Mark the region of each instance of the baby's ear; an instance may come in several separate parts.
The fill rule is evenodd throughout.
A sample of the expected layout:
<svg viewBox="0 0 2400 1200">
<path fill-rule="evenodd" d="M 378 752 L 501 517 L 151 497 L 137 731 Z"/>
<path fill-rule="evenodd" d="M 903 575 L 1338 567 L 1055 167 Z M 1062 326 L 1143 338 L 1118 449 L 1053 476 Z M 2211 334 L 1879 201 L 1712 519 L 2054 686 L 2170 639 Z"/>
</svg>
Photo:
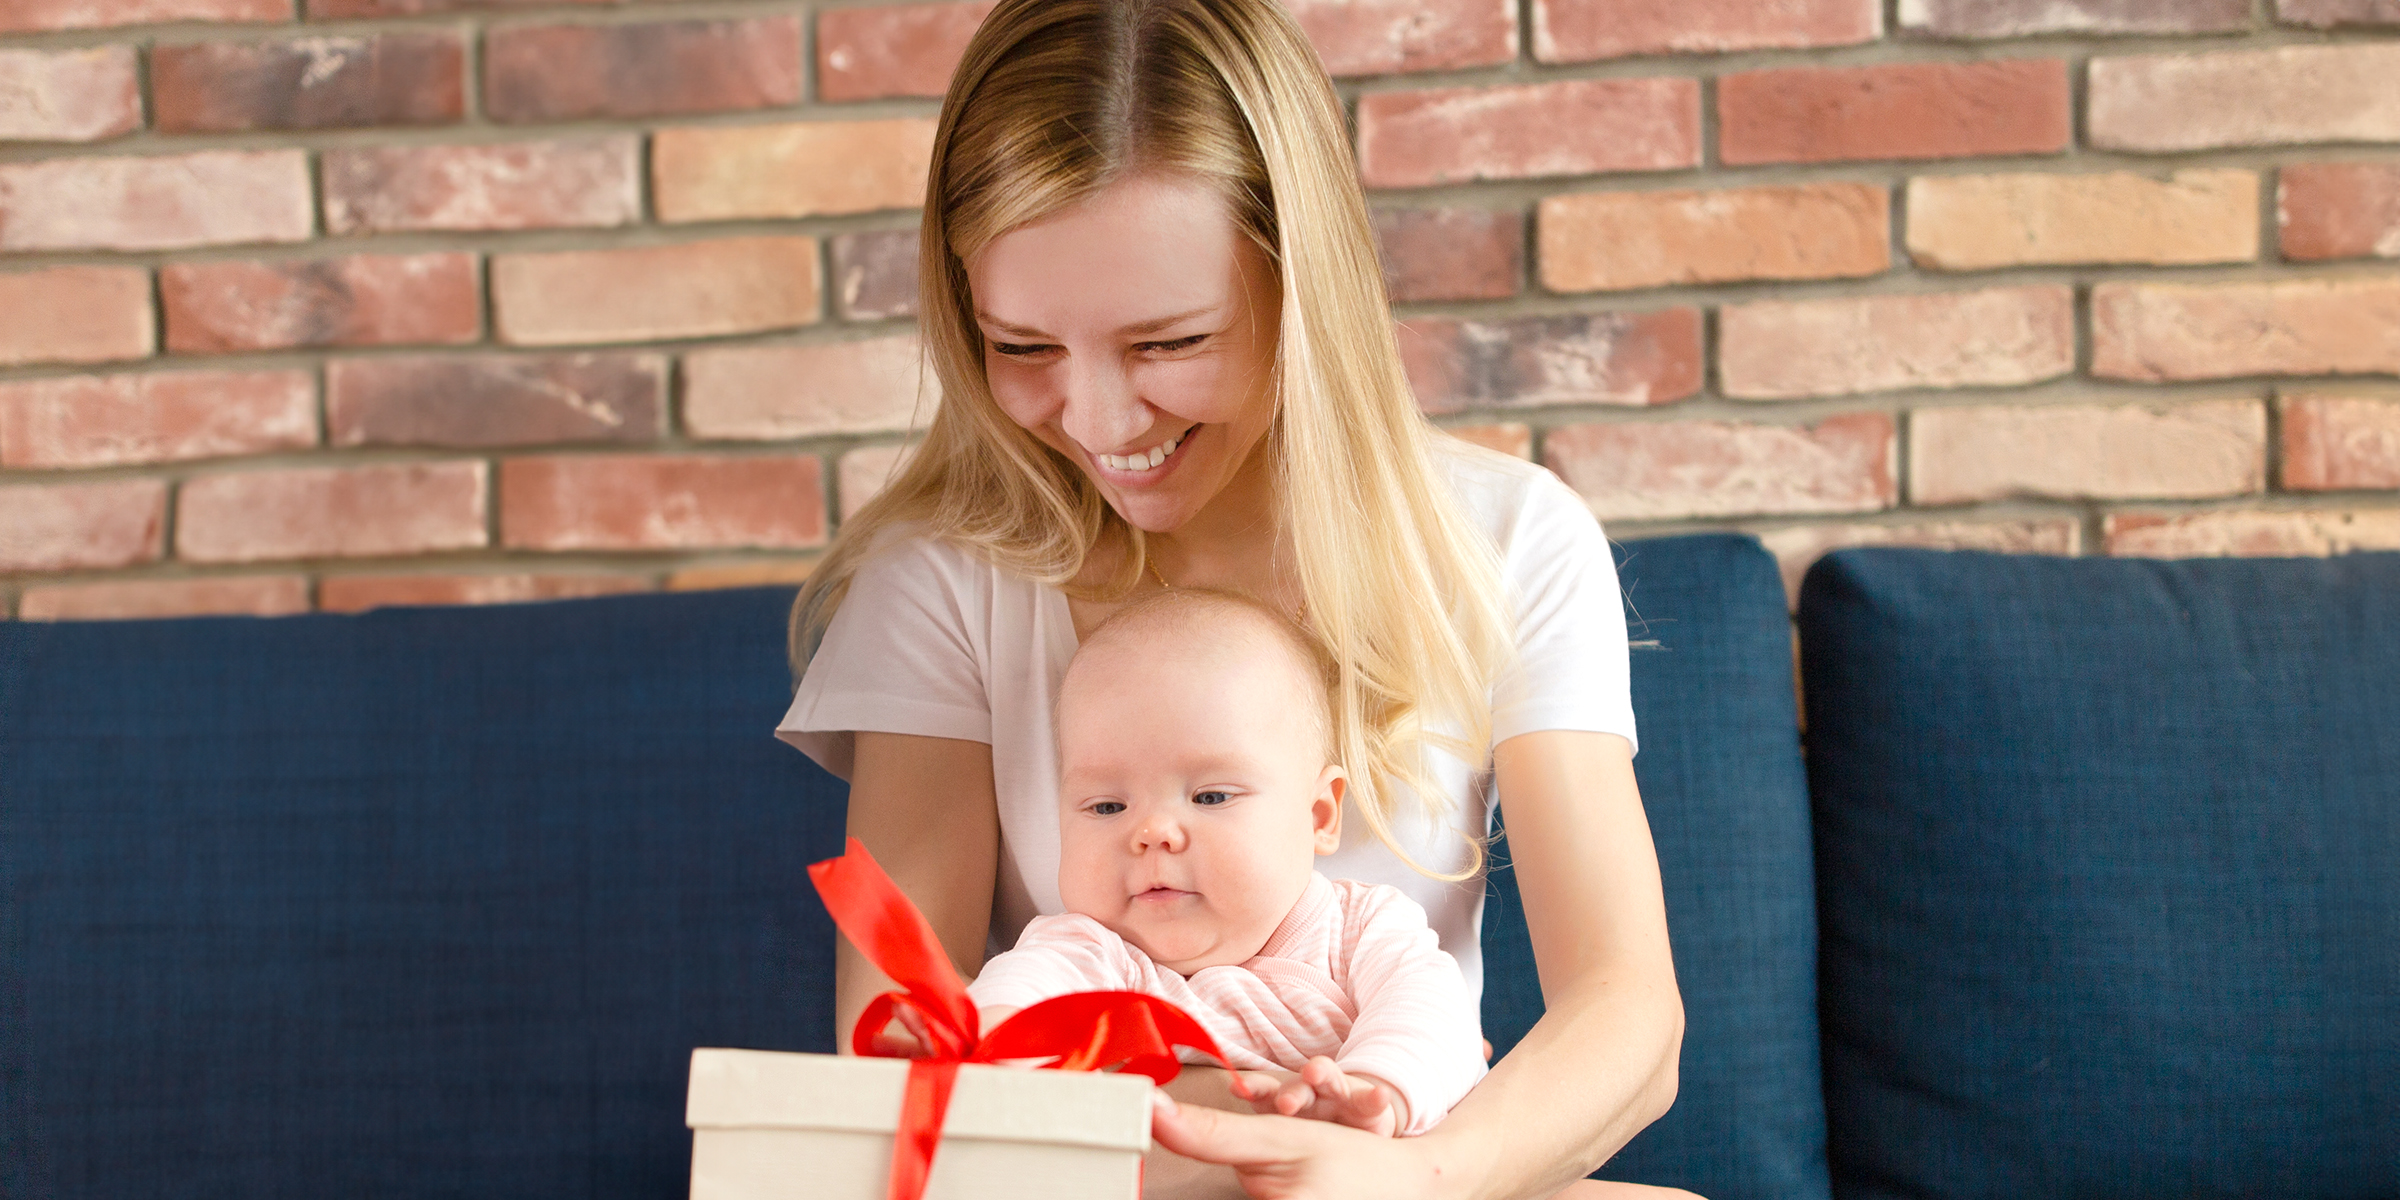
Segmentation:
<svg viewBox="0 0 2400 1200">
<path fill-rule="evenodd" d="M 1314 835 L 1314 849 L 1317 856 L 1330 855 L 1339 848 L 1342 806 L 1347 787 L 1347 774 L 1339 765 L 1329 765 L 1321 773 L 1311 811 Z"/>
</svg>

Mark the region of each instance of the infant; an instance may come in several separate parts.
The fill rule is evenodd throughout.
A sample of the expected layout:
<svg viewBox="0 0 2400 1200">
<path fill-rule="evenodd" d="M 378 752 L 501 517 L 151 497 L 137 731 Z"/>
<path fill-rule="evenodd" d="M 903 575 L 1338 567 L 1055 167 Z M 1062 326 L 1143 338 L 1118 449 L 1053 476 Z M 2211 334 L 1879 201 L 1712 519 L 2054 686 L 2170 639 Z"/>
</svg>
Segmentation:
<svg viewBox="0 0 2400 1200">
<path fill-rule="evenodd" d="M 1031 921 L 1014 949 L 991 959 L 969 989 L 988 1028 L 1015 1010 L 1070 991 L 1133 990 L 1164 998 L 1206 1026 L 1236 1071 L 1298 1071 L 1299 1080 L 1237 1076 L 1235 1087 L 1258 1110 L 1325 1119 L 1387 1135 L 1417 1135 L 1433 1127 L 1485 1072 L 1478 1017 L 1456 961 L 1439 947 L 1422 908 L 1392 887 L 1326 879 L 1311 861 L 1338 848 L 1346 772 L 1333 762 L 1329 664 L 1306 635 L 1278 613 L 1233 595 L 1179 588 L 1127 608 L 1096 629 L 1075 654 L 1061 688 L 1056 715 L 1061 774 L 1061 893 L 1067 913 Z"/>
</svg>

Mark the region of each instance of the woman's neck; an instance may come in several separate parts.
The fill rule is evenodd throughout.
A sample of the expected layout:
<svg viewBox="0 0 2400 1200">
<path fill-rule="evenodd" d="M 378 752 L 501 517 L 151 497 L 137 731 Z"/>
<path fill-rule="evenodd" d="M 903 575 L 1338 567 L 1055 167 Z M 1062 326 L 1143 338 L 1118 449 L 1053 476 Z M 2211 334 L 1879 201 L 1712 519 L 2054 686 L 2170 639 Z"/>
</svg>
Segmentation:
<svg viewBox="0 0 2400 1200">
<path fill-rule="evenodd" d="M 1273 483 L 1267 448 L 1263 440 L 1236 475 L 1211 501 L 1174 531 L 1149 534 L 1145 541 L 1152 564 L 1165 582 L 1177 587 L 1194 586 L 1235 589 L 1262 595 L 1276 594 L 1287 586 L 1277 568 L 1286 561 L 1273 495 Z"/>
</svg>

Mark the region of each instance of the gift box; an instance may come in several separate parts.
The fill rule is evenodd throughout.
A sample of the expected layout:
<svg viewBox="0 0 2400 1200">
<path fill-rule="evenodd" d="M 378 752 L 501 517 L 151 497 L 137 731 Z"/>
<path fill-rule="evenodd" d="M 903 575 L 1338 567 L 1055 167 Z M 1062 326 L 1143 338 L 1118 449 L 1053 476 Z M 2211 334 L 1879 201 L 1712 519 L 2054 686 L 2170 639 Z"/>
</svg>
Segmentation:
<svg viewBox="0 0 2400 1200">
<path fill-rule="evenodd" d="M 1152 1087 L 1172 1080 L 1180 1069 L 1177 1047 L 1189 1047 L 1223 1061 L 1214 1042 L 1192 1017 L 1159 998 L 1132 992 L 1077 992 L 1031 1004 L 988 1032 L 932 928 L 856 838 L 842 857 L 810 865 L 809 875 L 842 935 L 901 988 L 873 998 L 851 1031 L 853 1057 L 703 1048 L 693 1054 L 686 1123 L 694 1132 L 692 1200 L 810 1197 L 911 1200 L 933 1197 L 1139 1197 L 1141 1156 L 1148 1150 Z M 897 1021 L 911 1032 L 905 1045 L 890 1045 L 883 1036 Z"/>
<path fill-rule="evenodd" d="M 693 1132 L 691 1200 L 867 1200 L 886 1196 L 911 1064 L 904 1060 L 703 1048 L 693 1054 L 686 1119 Z M 958 1071 L 923 1194 L 927 1200 L 979 1197 L 1132 1200 L 1139 1195 L 1142 1155 L 1148 1149 L 1152 1080 L 1137 1074 L 1057 1071 L 965 1064 Z"/>
</svg>

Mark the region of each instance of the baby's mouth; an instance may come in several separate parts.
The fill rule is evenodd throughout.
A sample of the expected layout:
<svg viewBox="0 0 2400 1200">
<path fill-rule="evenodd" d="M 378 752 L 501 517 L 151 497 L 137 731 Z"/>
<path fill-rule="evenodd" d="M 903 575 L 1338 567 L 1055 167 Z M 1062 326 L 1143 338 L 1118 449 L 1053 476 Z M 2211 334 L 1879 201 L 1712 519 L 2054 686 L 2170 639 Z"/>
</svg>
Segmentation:
<svg viewBox="0 0 2400 1200">
<path fill-rule="evenodd" d="M 1195 895 L 1195 893 L 1159 885 L 1135 894 L 1133 900 L 1157 903 L 1164 903 Z"/>
</svg>

